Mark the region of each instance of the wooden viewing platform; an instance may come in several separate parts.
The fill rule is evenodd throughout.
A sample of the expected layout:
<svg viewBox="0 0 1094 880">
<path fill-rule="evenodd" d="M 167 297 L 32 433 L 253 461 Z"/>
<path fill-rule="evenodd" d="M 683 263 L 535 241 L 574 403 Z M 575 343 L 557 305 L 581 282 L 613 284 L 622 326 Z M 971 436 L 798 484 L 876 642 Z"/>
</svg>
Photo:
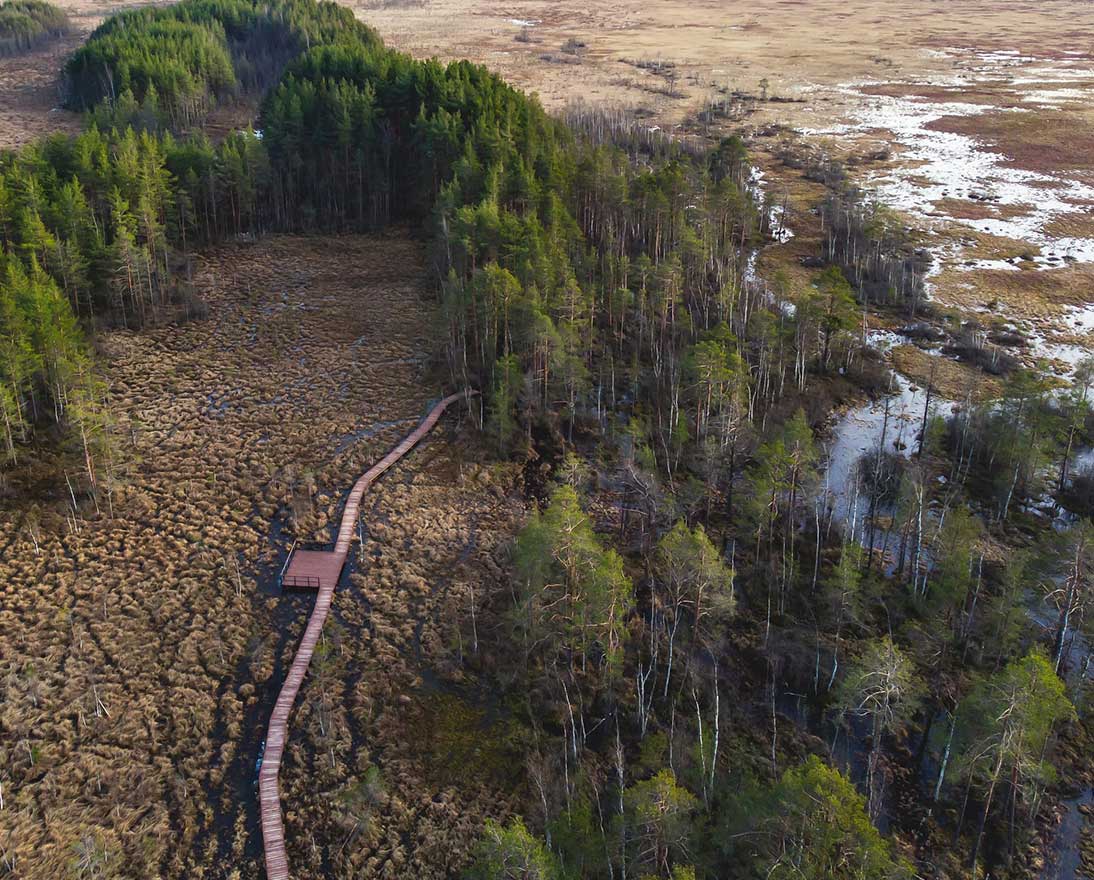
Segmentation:
<svg viewBox="0 0 1094 880">
<path fill-rule="evenodd" d="M 384 472 L 397 462 L 429 432 L 449 405 L 478 392 L 466 391 L 448 396 L 436 405 L 422 422 L 389 453 L 355 482 L 346 501 L 334 551 L 296 551 L 283 577 L 284 586 L 303 586 L 318 589 L 316 601 L 300 644 L 281 689 L 270 719 L 259 777 L 259 802 L 267 877 L 271 880 L 287 880 L 289 872 L 279 794 L 279 773 L 283 752 L 287 741 L 289 716 L 331 606 L 334 591 L 352 542 L 364 493 Z"/>
<path fill-rule="evenodd" d="M 333 587 L 337 585 L 347 554 L 329 551 L 307 550 L 297 550 L 292 554 L 290 562 L 281 579 L 282 586 L 288 588 L 320 590 L 326 583 Z"/>
</svg>

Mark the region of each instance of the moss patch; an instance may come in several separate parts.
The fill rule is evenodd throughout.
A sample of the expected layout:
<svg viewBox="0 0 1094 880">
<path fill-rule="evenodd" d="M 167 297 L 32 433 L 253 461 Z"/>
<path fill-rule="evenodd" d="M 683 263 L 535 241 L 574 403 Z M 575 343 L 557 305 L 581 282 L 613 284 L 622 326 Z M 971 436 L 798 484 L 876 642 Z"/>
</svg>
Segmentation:
<svg viewBox="0 0 1094 880">
<path fill-rule="evenodd" d="M 420 702 L 421 719 L 418 729 L 423 732 L 420 747 L 427 775 L 437 786 L 474 786 L 485 782 L 508 791 L 514 791 L 522 782 L 526 731 L 518 722 L 506 717 L 491 717 L 486 711 L 460 696 L 439 692 L 426 698 Z"/>
</svg>

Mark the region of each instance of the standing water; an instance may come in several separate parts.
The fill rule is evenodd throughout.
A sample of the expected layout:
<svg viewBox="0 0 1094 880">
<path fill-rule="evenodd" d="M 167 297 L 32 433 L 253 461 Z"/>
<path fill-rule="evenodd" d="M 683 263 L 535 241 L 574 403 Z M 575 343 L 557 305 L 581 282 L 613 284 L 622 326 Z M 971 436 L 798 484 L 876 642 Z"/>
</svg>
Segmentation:
<svg viewBox="0 0 1094 880">
<path fill-rule="evenodd" d="M 868 506 L 868 500 L 861 491 L 858 470 L 860 460 L 867 454 L 877 454 L 884 435 L 883 454 L 898 454 L 909 459 L 918 448 L 919 436 L 928 402 L 926 389 L 913 385 L 899 373 L 892 373 L 892 394 L 854 408 L 839 417 L 833 426 L 828 452 L 828 465 L 823 490 L 826 502 L 837 522 L 854 524 L 857 532 Z M 930 407 L 935 412 L 936 395 L 932 395 Z"/>
</svg>

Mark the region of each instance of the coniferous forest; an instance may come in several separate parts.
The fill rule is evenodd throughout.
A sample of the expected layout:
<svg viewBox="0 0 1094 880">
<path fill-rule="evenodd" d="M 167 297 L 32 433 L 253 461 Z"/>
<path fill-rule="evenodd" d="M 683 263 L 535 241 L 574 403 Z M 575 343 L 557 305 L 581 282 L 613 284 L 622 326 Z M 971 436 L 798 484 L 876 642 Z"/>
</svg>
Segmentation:
<svg viewBox="0 0 1094 880">
<path fill-rule="evenodd" d="M 12 474 L 44 451 L 63 457 L 73 506 L 103 499 L 108 474 L 127 453 L 97 361 L 99 334 L 215 320 L 192 285 L 192 256 L 219 244 L 284 233 L 330 236 L 407 229 L 426 244 L 438 312 L 432 373 L 438 385 L 481 390 L 476 439 L 492 461 L 519 465 L 528 497 L 528 518 L 505 545 L 505 589 L 473 599 L 475 651 L 467 666 L 509 718 L 516 808 L 481 818 L 477 848 L 454 873 L 472 878 L 797 878 L 1026 877 L 1037 824 L 1069 784 L 1089 772 L 1089 678 L 1080 658 L 1094 594 L 1094 535 L 1090 486 L 1068 476 L 1075 454 L 1094 440 L 1091 361 L 1066 388 L 1016 364 L 997 371 L 1000 394 L 921 414 L 902 456 L 882 433 L 833 487 L 823 443 L 833 412 L 893 388 L 888 369 L 864 329 L 875 310 L 909 323 L 925 318 L 922 255 L 839 173 L 822 210 L 828 239 L 808 277 L 758 277 L 755 256 L 780 232 L 778 212 L 759 186 L 742 139 L 677 140 L 604 109 L 582 106 L 559 118 L 479 65 L 417 60 L 390 49 L 346 8 L 312 0 L 184 0 L 109 17 L 66 62 L 61 93 L 87 127 L 0 155 L 0 396 L 3 471 Z M 63 27 L 42 3 L 0 5 L 0 53 Z M 213 140 L 200 124 L 219 107 L 246 99 L 258 107 L 253 126 Z M 1050 640 L 1037 639 L 1026 615 L 1031 593 L 1047 583 L 1057 601 Z M 358 844 L 357 831 L 330 840 L 321 862 L 332 877 Z M 1065 529 L 1034 520 L 1029 506 L 1046 498 L 1069 513 Z M 3 746 L 5 791 L 35 774 Z M 140 876 L 123 861 L 107 858 L 74 876 Z M 802 735 L 777 744 L 779 727 L 795 725 Z"/>
<path fill-rule="evenodd" d="M 22 53 L 69 32 L 70 24 L 67 15 L 57 7 L 43 0 L 5 0 L 0 6 L 0 57 Z"/>
</svg>

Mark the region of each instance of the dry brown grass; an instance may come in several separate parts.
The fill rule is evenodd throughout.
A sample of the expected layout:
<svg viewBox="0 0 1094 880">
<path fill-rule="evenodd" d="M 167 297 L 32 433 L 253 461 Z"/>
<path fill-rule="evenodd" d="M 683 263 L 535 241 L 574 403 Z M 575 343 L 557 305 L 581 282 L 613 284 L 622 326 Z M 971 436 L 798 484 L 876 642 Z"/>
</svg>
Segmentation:
<svg viewBox="0 0 1094 880">
<path fill-rule="evenodd" d="M 757 268 L 760 276 L 771 283 L 783 277 L 788 283 L 792 291 L 807 291 L 818 273 L 817 269 L 810 269 L 802 265 L 802 258 L 813 257 L 818 253 L 819 242 L 796 236 L 786 243 L 773 245 L 764 250 L 759 259 Z"/>
<path fill-rule="evenodd" d="M 1094 238 L 1094 204 L 1087 204 L 1075 212 L 1058 216 L 1045 226 L 1045 234 L 1055 237 Z"/>
<path fill-rule="evenodd" d="M 936 280 L 937 298 L 942 304 L 973 311 L 994 303 L 1009 318 L 1036 322 L 1049 321 L 1060 314 L 1065 306 L 1079 306 L 1090 302 L 1094 291 L 1094 266 L 1082 264 L 1055 269 L 993 270 L 970 272 L 947 268 Z"/>
<path fill-rule="evenodd" d="M 994 112 L 962 117 L 944 117 L 927 125 L 932 129 L 975 137 L 1007 157 L 1007 163 L 1027 170 L 1046 173 L 1085 172 L 1094 171 L 1094 120 L 1075 113 L 1041 109 L 1022 113 Z"/>
<path fill-rule="evenodd" d="M 195 279 L 211 303 L 209 321 L 104 336 L 105 374 L 127 444 L 111 515 L 84 509 L 76 534 L 65 525 L 63 497 L 44 501 L 33 529 L 24 507 L 0 509 L 0 680 L 4 687 L 0 756 L 5 808 L 0 817 L 0 857 L 16 859 L 19 877 L 67 877 L 74 845 L 86 837 L 113 855 L 121 878 L 224 876 L 220 853 L 230 853 L 245 877 L 258 876 L 254 829 L 237 791 L 246 791 L 257 752 L 232 764 L 242 741 L 258 745 L 246 725 L 247 707 L 279 686 L 272 674 L 279 651 L 290 654 L 304 619 L 303 608 L 276 617 L 276 608 L 302 601 L 257 594 L 255 568 L 274 551 L 266 534 L 275 510 L 296 508 L 295 533 L 308 539 L 335 514 L 342 488 L 406 428 L 396 424 L 334 455 L 343 439 L 364 425 L 419 417 L 438 390 L 421 369 L 432 345 L 432 314 L 420 246 L 394 235 L 388 238 L 280 238 L 222 247 L 201 257 Z M 296 864 L 322 869 L 311 856 L 310 841 L 328 842 L 334 808 L 324 793 L 344 784 L 371 761 L 381 764 L 391 797 L 380 836 L 391 841 L 450 821 L 445 859 L 462 860 L 479 813 L 502 806 L 461 793 L 458 823 L 450 812 L 420 811 L 399 697 L 414 692 L 416 627 L 420 627 L 423 659 L 443 666 L 457 616 L 447 605 L 456 576 L 485 588 L 498 569 L 489 559 L 521 508 L 504 491 L 495 492 L 470 459 L 462 469 L 442 429 L 383 482 L 370 502 L 370 566 L 355 591 L 337 594 L 335 612 L 346 628 L 345 699 L 329 715 L 354 719 L 355 736 L 324 721 L 339 747 L 310 738 L 314 681 L 306 683 L 287 763 L 287 824 Z M 345 848 L 344 858 L 369 867 L 352 876 L 376 876 L 392 855 L 383 846 L 361 861 L 368 836 Z M 416 876 L 443 875 L 424 850 Z M 465 459 L 473 458 L 474 443 L 462 442 Z M 274 625 L 282 618 L 292 622 L 284 635 Z"/>
<path fill-rule="evenodd" d="M 497 484 L 490 470 L 459 457 L 459 446 L 430 439 L 418 454 L 422 460 L 401 465 L 382 483 L 367 509 L 366 572 L 352 576 L 352 590 L 336 593 L 334 612 L 346 632 L 335 650 L 344 669 L 325 677 L 321 671 L 306 680 L 294 732 L 298 759 L 282 772 L 289 844 L 296 877 L 326 877 L 310 857 L 313 842 L 333 852 L 334 877 L 445 877 L 458 872 L 480 830 L 483 815 L 502 815 L 515 807 L 511 791 L 499 790 L 491 776 L 452 782 L 451 774 L 464 774 L 463 766 L 447 767 L 448 785 L 436 785 L 436 740 L 443 726 L 451 723 L 446 702 L 435 702 L 423 674 L 458 682 L 465 674 L 459 659 L 460 646 L 471 659 L 470 588 L 475 588 L 480 611 L 485 597 L 506 583 L 500 555 L 523 510 L 510 493 L 508 478 Z M 330 806 L 331 798 L 371 763 L 380 767 L 388 796 L 371 819 L 372 831 L 340 849 L 352 829 Z M 477 734 L 485 751 L 492 734 L 485 725 Z"/>
<path fill-rule="evenodd" d="M 62 39 L 48 43 L 35 50 L 16 56 L 0 58 L 0 149 L 19 147 L 31 141 L 56 132 L 78 132 L 82 123 L 78 115 L 57 109 L 59 73 L 67 57 L 86 38 L 86 32 L 76 31 Z M 73 26 L 80 27 L 83 23 L 75 20 Z"/>
<path fill-rule="evenodd" d="M 966 260 L 1008 260 L 1025 256 L 1038 256 L 1041 252 L 1041 247 L 1020 240 L 983 232 L 958 224 L 948 224 L 947 226 L 937 229 L 929 240 L 933 244 L 943 245 L 948 248 L 959 248 L 960 258 Z"/>
<path fill-rule="evenodd" d="M 1007 219 L 1024 215 L 1029 213 L 1031 209 L 1029 205 L 1005 205 L 982 201 L 976 201 L 947 197 L 934 203 L 933 207 L 940 216 L 959 220 L 1000 219 Z"/>
<path fill-rule="evenodd" d="M 389 43 L 419 56 L 466 57 L 485 63 L 517 84 L 538 92 L 549 106 L 562 106 L 578 95 L 588 100 L 647 105 L 667 121 L 680 121 L 689 106 L 706 99 L 711 82 L 757 92 L 760 79 L 768 78 L 772 95 L 799 95 L 804 86 L 830 86 L 849 81 L 880 78 L 909 79 L 950 69 L 947 60 L 926 55 L 922 49 L 969 45 L 987 49 L 1021 46 L 1025 51 L 1055 53 L 1065 48 L 1087 49 L 1094 31 L 1081 0 L 1049 4 L 1013 3 L 1003 8 L 990 0 L 930 0 L 917 6 L 915 16 L 886 0 L 809 0 L 759 0 L 744 7 L 711 0 L 666 0 L 652 4 L 631 0 L 585 3 L 575 0 L 520 0 L 502 7 L 482 0 L 432 0 L 418 9 L 357 7 L 361 16 L 379 29 Z M 755 122 L 806 122 L 832 118 L 843 110 L 839 97 L 827 92 L 805 105 L 774 104 L 761 107 Z M 653 97 L 646 87 L 655 75 L 627 68 L 635 82 L 620 78 L 620 60 L 638 58 L 669 60 L 677 65 L 682 100 Z M 559 46 L 572 37 L 588 44 L 588 53 L 578 70 L 541 61 L 542 46 Z M 512 20 L 539 21 L 530 31 L 542 43 L 530 46 L 515 39 L 523 28 Z"/>
<path fill-rule="evenodd" d="M 107 372 L 131 446 L 132 467 L 115 495 L 115 519 L 88 515 L 79 534 L 67 534 L 61 513 L 44 510 L 40 555 L 35 556 L 22 511 L 0 511 L 0 678 L 5 684 L 0 760 L 6 808 L 0 815 L 0 854 L 15 853 L 26 877 L 64 876 L 76 841 L 93 834 L 124 863 L 123 876 L 213 877 L 227 874 L 221 851 L 244 877 L 258 877 L 253 833 L 227 770 L 247 737 L 247 710 L 276 686 L 275 663 L 291 656 L 304 614 L 278 633 L 275 612 L 287 600 L 255 597 L 254 566 L 270 554 L 265 528 L 279 509 L 292 509 L 295 533 L 315 538 L 336 514 L 338 491 L 406 427 L 393 426 L 333 457 L 339 439 L 364 424 L 420 416 L 431 393 L 418 384 L 432 332 L 417 248 L 403 239 L 282 239 L 225 247 L 208 255 L 197 277 L 211 304 L 209 322 L 106 337 Z M 384 481 L 367 504 L 366 570 L 336 596 L 329 657 L 304 684 L 283 775 L 290 855 L 300 877 L 321 876 L 324 854 L 335 876 L 447 877 L 458 870 L 486 812 L 506 812 L 509 794 L 476 785 L 438 790 L 427 780 L 428 747 L 414 733 L 430 720 L 424 670 L 460 680 L 459 647 L 469 656 L 468 591 L 488 593 L 502 583 L 502 545 L 522 513 L 508 473 L 494 474 L 439 433 Z M 804 104 L 759 103 L 742 128 L 753 133 L 772 122 L 821 127 L 846 118 L 857 99 L 833 87 L 869 77 L 907 81 L 951 70 L 951 61 L 923 54 L 923 47 L 1012 48 L 1043 54 L 1089 46 L 1094 32 L 1085 0 L 1000 5 L 994 0 L 928 0 L 914 16 L 887 0 L 760 0 L 746 8 L 718 1 L 520 0 L 502 8 L 485 0 L 431 0 L 420 5 L 362 3 L 356 9 L 392 45 L 420 56 L 476 59 L 559 109 L 574 100 L 642 107 L 663 127 L 687 121 L 719 86 L 755 92 L 764 77 L 775 95 L 804 96 Z M 69 46 L 58 46 L 0 66 L 0 146 L 17 144 L 76 122 L 54 111 L 53 79 Z M 943 274 L 939 297 L 972 308 L 1005 294 L 1006 308 L 1046 319 L 1059 312 L 1045 304 L 1092 280 L 1070 269 L 1047 273 Z M 762 270 L 786 269 L 795 283 L 809 283 L 799 257 L 815 254 L 820 232 L 810 208 L 821 190 L 772 158 L 773 139 L 753 144 L 775 194 L 788 193 L 796 239 L 764 252 Z M 342 793 L 372 765 L 381 767 L 385 788 L 360 834 L 338 805 Z M 86 32 L 116 4 L 62 0 Z M 642 58 L 672 60 L 679 72 L 673 97 L 657 73 L 622 62 Z M 541 57 L 573 38 L 589 45 L 579 65 L 552 64 Z M 987 238 L 976 243 L 986 257 L 1029 247 Z M 896 355 L 911 374 L 924 368 L 926 355 L 913 348 Z M 867 137 L 834 144 L 848 156 L 877 145 Z M 539 20 L 527 44 L 512 19 Z M 1053 134 L 1069 138 L 1077 125 L 1060 116 Z M 1004 135 L 1036 149 L 1036 131 Z M 243 558 L 242 596 L 228 558 Z M 1065 143 L 1052 162 L 1072 159 Z M 956 363 L 953 384 L 970 378 Z"/>
<path fill-rule="evenodd" d="M 974 399 L 982 400 L 997 397 L 1001 392 L 1002 386 L 1000 381 L 976 368 L 950 359 L 926 352 L 912 345 L 900 345 L 891 351 L 892 363 L 896 369 L 917 384 L 925 387 L 929 381 L 940 396 L 948 400 L 963 400 L 971 393 Z"/>
<path fill-rule="evenodd" d="M 805 99 L 800 103 L 756 103 L 742 121 L 727 126 L 749 135 L 752 155 L 767 171 L 770 192 L 791 194 L 791 226 L 799 237 L 786 245 L 768 249 L 760 260 L 761 273 L 783 269 L 797 285 L 808 283 L 811 273 L 799 263 L 821 239 L 810 209 L 820 195 L 796 170 L 779 165 L 779 139 L 756 136 L 773 125 L 821 128 L 853 119 L 860 97 L 838 87 L 845 82 L 884 80 L 866 93 L 1035 108 L 1003 74 L 997 80 L 960 88 L 923 84 L 977 62 L 924 53 L 924 49 L 966 48 L 987 51 L 1021 48 L 1024 53 L 1075 64 L 1065 50 L 1088 51 L 1094 31 L 1085 2 L 999 4 L 988 0 L 932 1 L 918 5 L 915 14 L 884 0 L 810 0 L 764 0 L 746 7 L 713 1 L 641 3 L 636 0 L 584 3 L 573 0 L 521 0 L 504 8 L 478 0 L 431 0 L 425 7 L 360 10 L 389 43 L 419 56 L 468 57 L 486 64 L 513 82 L 538 93 L 548 108 L 561 108 L 576 99 L 643 108 L 649 123 L 708 133 L 688 123 L 716 90 L 727 86 L 756 94 L 761 78 L 769 80 L 771 94 Z M 1067 112 L 1038 109 L 1028 113 L 992 113 L 953 121 L 1012 156 L 1016 164 L 1035 170 L 1088 169 L 1094 150 L 1087 140 L 1091 117 L 1080 107 L 1069 103 Z M 1048 316 L 1076 295 L 1065 284 L 955 272 L 942 279 L 942 304 L 953 307 L 995 298 L 986 288 L 1020 286 L 1002 291 L 1020 309 Z M 889 136 L 877 131 L 823 138 L 824 149 L 848 162 L 857 177 L 881 171 L 883 165 L 856 161 L 881 149 L 892 149 L 891 163 L 902 161 Z M 999 259 L 1039 253 L 1035 245 L 978 234 L 955 223 L 939 233 L 943 240 L 961 239 L 967 247 L 962 259 Z M 1021 212 L 1021 207 L 946 201 L 936 207 L 956 217 L 1011 217 Z M 589 45 L 580 67 L 547 64 L 540 58 L 543 46 L 558 46 L 573 37 Z M 665 96 L 663 78 L 630 62 L 636 59 L 671 61 L 677 73 L 677 98 Z M 523 28 L 510 19 L 539 22 L 529 30 L 540 43 L 526 44 L 517 39 Z M 1079 206 L 1072 227 L 1084 227 Z M 1017 119 L 1021 125 L 1012 133 L 1005 129 Z M 1031 308 L 1018 301 L 1032 296 Z"/>
<path fill-rule="evenodd" d="M 1007 89 L 1004 84 L 979 83 L 967 86 L 949 86 L 917 82 L 890 82 L 865 86 L 861 90 L 864 94 L 895 97 L 907 97 L 935 103 L 955 103 L 986 104 L 1002 108 L 1025 106 L 1020 96 Z"/>
<path fill-rule="evenodd" d="M 825 190 L 822 184 L 806 179 L 800 172 L 787 167 L 764 152 L 757 155 L 758 163 L 769 179 L 768 192 L 786 211 L 784 220 L 794 234 L 787 242 L 766 247 L 760 255 L 757 268 L 761 276 L 771 281 L 778 272 L 787 279 L 793 289 L 802 290 L 811 284 L 818 270 L 802 267 L 802 259 L 817 256 L 820 252 L 823 236 L 819 218 L 812 209 L 824 196 Z"/>
<path fill-rule="evenodd" d="M 712 0 L 666 0 L 653 4 L 630 0 L 520 0 L 502 7 L 484 0 L 431 0 L 381 3 L 357 0 L 345 3 L 376 28 L 390 45 L 420 57 L 468 58 L 485 64 L 517 85 L 539 94 L 548 108 L 560 108 L 575 100 L 643 107 L 662 125 L 684 122 L 718 89 L 727 85 L 758 95 L 760 80 L 768 79 L 772 96 L 805 97 L 804 104 L 758 103 L 748 125 L 758 128 L 773 123 L 822 127 L 846 116 L 855 99 L 832 88 L 848 81 L 884 78 L 904 83 L 951 70 L 951 61 L 925 54 L 922 49 L 968 46 L 984 49 L 1021 48 L 1050 58 L 1066 49 L 1088 49 L 1094 34 L 1083 0 L 1059 0 L 1051 5 L 1017 1 L 1002 9 L 992 0 L 927 0 L 913 16 L 887 0 L 761 0 L 744 7 Z M 0 145 L 17 145 L 55 127 L 52 86 L 45 86 L 24 110 L 0 117 Z M 85 34 L 107 14 L 134 4 L 84 0 L 58 0 Z M 17 89 L 32 80 L 51 83 L 64 55 L 38 58 L 31 70 L 13 74 L 11 81 Z M 664 79 L 655 72 L 622 63 L 634 59 L 673 61 L 678 74 L 675 96 L 667 94 Z M 573 38 L 587 46 L 579 65 L 557 64 L 543 58 Z M 0 109 L 15 105 L 0 99 Z M 0 66 L 0 89 L 6 78 Z"/>
</svg>

